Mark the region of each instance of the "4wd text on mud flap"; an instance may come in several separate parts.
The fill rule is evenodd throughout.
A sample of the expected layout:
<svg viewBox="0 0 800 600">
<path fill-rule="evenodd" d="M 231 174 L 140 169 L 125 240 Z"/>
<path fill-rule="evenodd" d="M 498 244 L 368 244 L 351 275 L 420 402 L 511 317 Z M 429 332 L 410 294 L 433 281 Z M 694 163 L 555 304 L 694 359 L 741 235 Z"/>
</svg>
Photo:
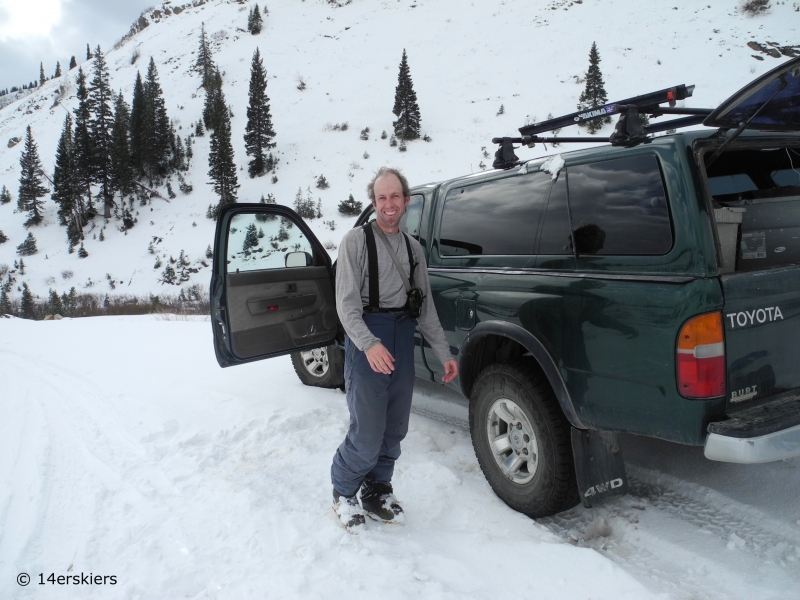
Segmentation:
<svg viewBox="0 0 800 600">
<path fill-rule="evenodd" d="M 779 319 L 783 320 L 784 318 L 779 307 L 771 307 L 756 309 L 752 311 L 745 311 L 725 314 L 730 319 L 731 329 L 738 327 L 743 327 L 748 325 L 761 324 L 774 321 Z"/>
<path fill-rule="evenodd" d="M 601 483 L 591 487 L 585 492 L 584 496 L 589 497 L 593 496 L 597 494 L 604 493 L 612 489 L 620 488 L 623 484 L 623 480 L 621 478 L 617 478 L 608 482 Z"/>
</svg>

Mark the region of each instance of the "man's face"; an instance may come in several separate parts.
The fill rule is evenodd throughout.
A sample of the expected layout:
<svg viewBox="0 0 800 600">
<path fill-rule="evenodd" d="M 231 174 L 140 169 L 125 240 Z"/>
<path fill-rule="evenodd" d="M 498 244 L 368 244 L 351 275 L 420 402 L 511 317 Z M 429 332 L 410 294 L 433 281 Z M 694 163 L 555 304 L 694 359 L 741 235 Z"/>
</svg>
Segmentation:
<svg viewBox="0 0 800 600">
<path fill-rule="evenodd" d="M 374 188 L 375 199 L 373 203 L 378 224 L 382 230 L 388 233 L 397 233 L 399 229 L 399 222 L 411 197 L 404 197 L 400 180 L 394 174 L 388 173 L 380 177 L 375 181 Z"/>
</svg>

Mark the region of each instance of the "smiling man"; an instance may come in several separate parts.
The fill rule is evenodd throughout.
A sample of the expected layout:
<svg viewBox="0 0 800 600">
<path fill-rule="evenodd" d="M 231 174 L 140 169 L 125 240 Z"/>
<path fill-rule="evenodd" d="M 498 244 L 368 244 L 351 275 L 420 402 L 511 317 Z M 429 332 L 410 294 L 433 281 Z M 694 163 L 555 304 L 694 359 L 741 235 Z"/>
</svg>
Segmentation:
<svg viewBox="0 0 800 600">
<path fill-rule="evenodd" d="M 399 223 L 410 200 L 408 181 L 397 169 L 381 167 L 366 188 L 375 211 L 376 221 L 352 230 L 345 235 L 340 245 L 336 278 L 337 312 L 345 330 L 345 381 L 350 419 L 350 426 L 346 437 L 335 453 L 331 470 L 335 511 L 346 528 L 354 532 L 365 523 L 365 515 L 384 522 L 404 523 L 403 509 L 394 496 L 391 481 L 395 462 L 400 454 L 400 443 L 407 433 L 414 383 L 414 329 L 417 324 L 445 368 L 444 383 L 452 381 L 458 373 L 457 363 L 452 357 L 434 306 L 430 298 L 430 286 L 422 247 L 415 239 L 400 231 Z M 422 305 L 417 318 L 409 299 L 406 283 L 422 292 Z M 371 282 L 370 272 L 378 275 Z M 361 504 L 356 496 L 359 489 Z"/>
</svg>

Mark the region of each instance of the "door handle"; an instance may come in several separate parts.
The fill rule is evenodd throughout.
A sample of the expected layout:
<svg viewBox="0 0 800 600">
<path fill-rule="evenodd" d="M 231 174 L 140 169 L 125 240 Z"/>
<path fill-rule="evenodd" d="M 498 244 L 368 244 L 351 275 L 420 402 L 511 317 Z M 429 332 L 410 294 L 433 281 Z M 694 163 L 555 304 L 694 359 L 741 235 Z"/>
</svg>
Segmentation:
<svg viewBox="0 0 800 600">
<path fill-rule="evenodd" d="M 286 292 L 289 293 L 297 292 L 297 283 L 286 283 Z"/>
</svg>

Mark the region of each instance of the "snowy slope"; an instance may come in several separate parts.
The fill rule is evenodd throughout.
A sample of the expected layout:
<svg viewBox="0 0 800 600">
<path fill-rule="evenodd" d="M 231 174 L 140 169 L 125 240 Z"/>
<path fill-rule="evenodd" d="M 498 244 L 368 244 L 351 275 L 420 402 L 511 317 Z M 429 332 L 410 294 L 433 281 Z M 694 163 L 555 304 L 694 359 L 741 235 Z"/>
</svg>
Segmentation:
<svg viewBox="0 0 800 600">
<path fill-rule="evenodd" d="M 401 166 L 414 184 L 440 180 L 479 170 L 479 163 L 492 164 L 480 151 L 496 135 L 513 135 L 523 124 L 574 110 L 592 41 L 597 42 L 609 98 L 617 99 L 682 83 L 698 85 L 689 105 L 713 107 L 757 75 L 779 64 L 773 57 L 757 61 L 746 42 L 798 43 L 800 18 L 791 3 L 775 3 L 767 15 L 752 19 L 738 13 L 731 2 L 706 4 L 683 0 L 669 3 L 593 0 L 577 3 L 560 0 L 476 0 L 470 4 L 424 0 L 357 0 L 339 9 L 319 0 L 271 0 L 263 32 L 255 37 L 244 31 L 249 5 L 233 1 L 215 0 L 153 23 L 115 50 L 106 49 L 112 84 L 130 101 L 136 70 L 145 71 L 151 55 L 156 61 L 169 113 L 183 136 L 201 115 L 204 94 L 191 67 L 202 21 L 214 41 L 215 59 L 224 72 L 224 92 L 235 113 L 232 123 L 237 164 L 246 167 L 243 139 L 250 59 L 258 46 L 267 68 L 280 163 L 276 185 L 268 177 L 250 179 L 240 170 L 240 201 L 257 201 L 262 194 L 273 193 L 280 203 L 291 205 L 299 187 L 322 199 L 323 218 L 311 224 L 319 239 L 337 244 L 354 219 L 339 216 L 335 207 L 351 193 L 361 201 L 370 174 L 381 164 Z M 88 235 L 86 260 L 68 254 L 64 228 L 57 225 L 54 203 L 48 202 L 46 224 L 33 229 L 40 253 L 25 260 L 28 275 L 17 278 L 42 297 L 50 287 L 61 292 L 74 285 L 81 291 L 144 294 L 164 292 L 147 245 L 157 236 L 162 259 L 185 251 L 193 261 L 200 260 L 213 237 L 214 224 L 204 217 L 207 206 L 216 201 L 207 178 L 208 136 L 197 139 L 189 181 L 195 192 L 168 202 L 158 199 L 138 210 L 138 224 L 124 236 L 113 219 L 106 229 L 104 242 L 94 239 L 103 221 Z M 0 246 L 0 264 L 13 265 L 16 246 L 25 238 L 24 215 L 15 213 L 21 146 L 6 148 L 7 139 L 23 136 L 30 124 L 45 168 L 52 173 L 57 140 L 67 111 L 75 108 L 74 70 L 0 110 L 0 183 L 11 190 L 15 202 L 0 207 L 0 227 L 11 240 Z M 408 50 L 409 63 L 422 114 L 422 129 L 433 142 L 415 141 L 404 154 L 378 138 L 382 129 L 391 132 L 393 96 L 402 49 Z M 328 190 L 314 189 L 314 180 L 321 173 L 332 183 Z M 201 269 L 187 285 L 208 282 L 208 269 Z M 58 86 L 68 86 L 67 98 L 53 105 Z M 545 149 L 521 150 L 523 159 L 545 153 Z M 372 130 L 369 142 L 358 139 L 364 126 Z M 332 125 L 348 122 L 348 131 L 332 131 Z M 320 222 L 334 219 L 338 227 L 333 232 Z M 135 48 L 142 54 L 136 65 L 129 64 Z M 298 76 L 308 83 L 305 92 L 297 90 Z M 106 275 L 117 281 L 116 292 L 111 292 Z M 63 270 L 75 273 L 69 280 L 62 277 Z M 496 116 L 501 103 L 506 114 Z"/>
</svg>

